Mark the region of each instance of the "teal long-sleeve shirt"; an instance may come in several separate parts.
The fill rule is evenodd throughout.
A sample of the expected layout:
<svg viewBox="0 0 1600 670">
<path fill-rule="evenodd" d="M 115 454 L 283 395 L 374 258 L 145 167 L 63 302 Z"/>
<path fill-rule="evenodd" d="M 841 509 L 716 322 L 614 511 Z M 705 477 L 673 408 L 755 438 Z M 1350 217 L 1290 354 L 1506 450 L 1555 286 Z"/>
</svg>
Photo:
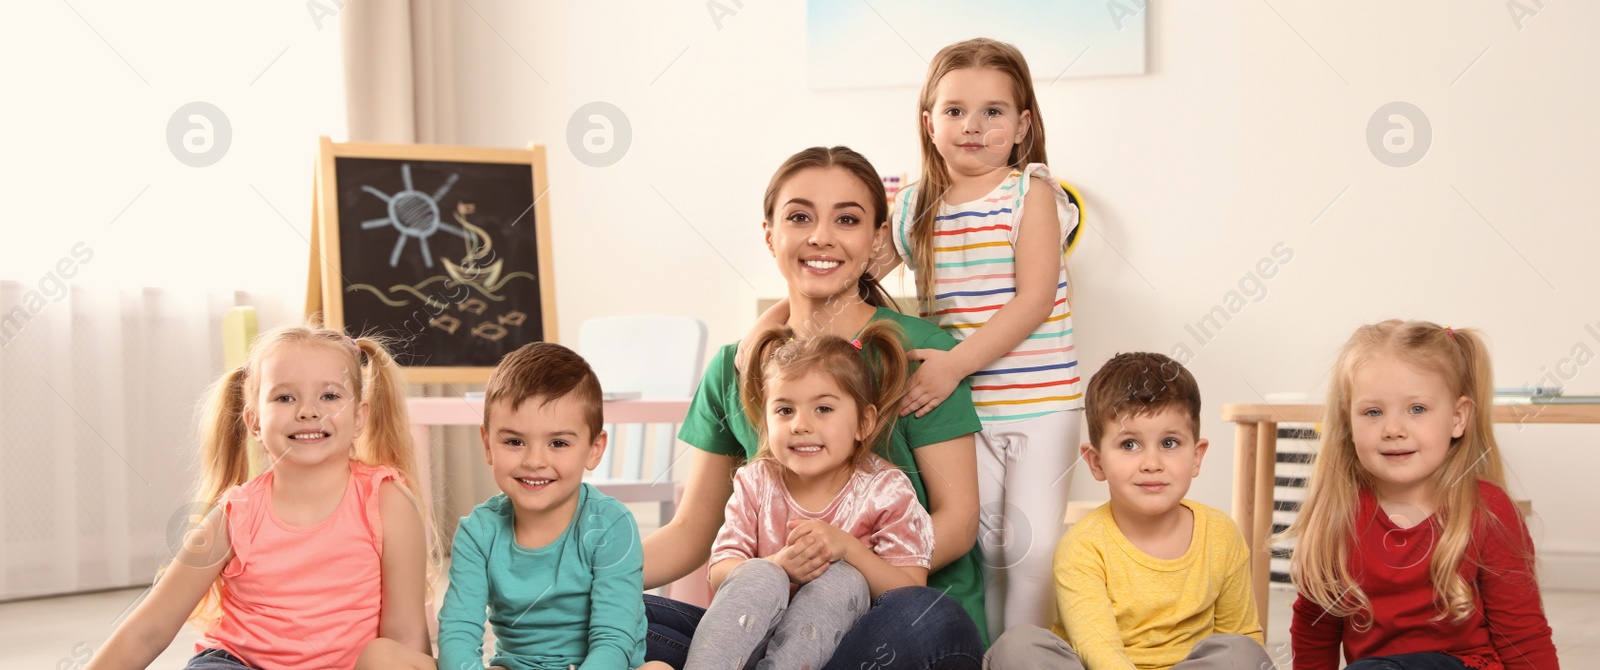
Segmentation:
<svg viewBox="0 0 1600 670">
<path fill-rule="evenodd" d="M 489 663 L 517 670 L 565 670 L 574 664 L 582 670 L 634 668 L 643 663 L 646 625 L 642 596 L 642 553 L 636 521 L 623 504 L 584 483 L 580 487 L 578 508 L 566 530 L 550 544 L 533 550 L 516 544 L 513 503 L 502 493 L 477 506 L 461 523 L 454 537 L 449 586 L 439 616 L 439 670 L 482 670 L 485 611 L 497 637 L 495 652 Z"/>
</svg>

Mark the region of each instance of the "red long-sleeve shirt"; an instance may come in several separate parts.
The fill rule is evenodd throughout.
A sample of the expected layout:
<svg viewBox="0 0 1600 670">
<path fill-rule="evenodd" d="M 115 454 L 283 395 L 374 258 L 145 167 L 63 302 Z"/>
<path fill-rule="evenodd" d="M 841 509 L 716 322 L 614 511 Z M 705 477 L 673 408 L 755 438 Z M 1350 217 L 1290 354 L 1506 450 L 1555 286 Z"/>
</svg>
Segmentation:
<svg viewBox="0 0 1600 670">
<path fill-rule="evenodd" d="M 1421 652 L 1443 652 L 1459 658 L 1467 667 L 1488 670 L 1558 670 L 1559 665 L 1532 568 L 1533 543 L 1517 509 L 1505 492 L 1493 483 L 1478 481 L 1482 507 L 1475 512 L 1472 537 L 1459 570 L 1475 591 L 1477 608 L 1461 624 L 1432 620 L 1438 615 L 1429 570 L 1438 532 L 1435 518 L 1403 530 L 1384 514 L 1370 490 L 1362 489 L 1350 554 L 1350 569 L 1371 603 L 1372 625 L 1363 631 L 1302 596 L 1294 602 L 1291 635 L 1295 670 L 1336 670 L 1341 642 L 1347 660 Z"/>
</svg>

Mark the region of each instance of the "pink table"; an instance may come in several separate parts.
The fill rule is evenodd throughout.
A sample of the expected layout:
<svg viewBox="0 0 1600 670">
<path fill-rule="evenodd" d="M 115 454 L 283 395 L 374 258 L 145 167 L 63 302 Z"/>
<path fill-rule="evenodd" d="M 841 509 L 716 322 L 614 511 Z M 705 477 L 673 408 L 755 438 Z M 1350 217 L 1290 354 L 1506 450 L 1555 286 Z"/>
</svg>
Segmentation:
<svg viewBox="0 0 1600 670">
<path fill-rule="evenodd" d="M 408 398 L 408 406 L 419 469 L 422 490 L 427 496 L 431 490 L 431 446 L 430 428 L 434 426 L 479 426 L 482 421 L 484 400 L 455 397 L 424 398 Z M 641 399 L 610 401 L 603 404 L 604 422 L 610 424 L 629 424 L 652 423 L 681 424 L 687 413 L 690 402 L 689 398 L 675 399 Z M 708 605 L 711 595 L 704 566 L 684 578 L 666 587 L 664 596 L 702 606 Z"/>
<path fill-rule="evenodd" d="M 484 401 L 480 399 L 442 397 L 438 398 L 408 398 L 408 405 L 418 462 L 425 465 L 419 468 L 422 491 L 430 491 L 431 471 L 425 464 L 431 463 L 430 442 L 430 427 L 435 426 L 479 426 L 482 421 Z M 611 401 L 603 404 L 604 421 L 609 424 L 658 423 L 680 424 L 686 415 L 691 399 L 642 399 Z"/>
</svg>

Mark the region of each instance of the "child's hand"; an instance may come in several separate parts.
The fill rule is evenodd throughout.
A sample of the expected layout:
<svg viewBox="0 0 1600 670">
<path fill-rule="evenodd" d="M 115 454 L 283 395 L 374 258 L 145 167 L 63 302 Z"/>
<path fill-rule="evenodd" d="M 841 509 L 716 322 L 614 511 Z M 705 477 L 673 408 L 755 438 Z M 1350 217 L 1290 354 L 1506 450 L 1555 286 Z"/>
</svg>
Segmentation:
<svg viewBox="0 0 1600 670">
<path fill-rule="evenodd" d="M 823 574 L 830 563 L 827 553 L 827 548 L 814 538 L 808 538 L 800 542 L 792 542 L 766 559 L 782 567 L 794 584 L 806 584 Z"/>
<path fill-rule="evenodd" d="M 790 520 L 789 525 L 790 531 L 787 541 L 791 546 L 801 542 L 813 541 L 821 545 L 826 551 L 826 560 L 831 561 L 843 560 L 847 551 L 851 546 L 861 544 L 857 538 L 836 527 L 819 520 L 814 519 L 802 521 Z"/>
<path fill-rule="evenodd" d="M 915 349 L 907 352 L 908 359 L 923 361 L 911 378 L 906 395 L 901 403 L 901 417 L 915 412 L 919 419 L 948 398 L 966 374 L 958 368 L 958 360 L 951 352 L 935 349 Z"/>
</svg>

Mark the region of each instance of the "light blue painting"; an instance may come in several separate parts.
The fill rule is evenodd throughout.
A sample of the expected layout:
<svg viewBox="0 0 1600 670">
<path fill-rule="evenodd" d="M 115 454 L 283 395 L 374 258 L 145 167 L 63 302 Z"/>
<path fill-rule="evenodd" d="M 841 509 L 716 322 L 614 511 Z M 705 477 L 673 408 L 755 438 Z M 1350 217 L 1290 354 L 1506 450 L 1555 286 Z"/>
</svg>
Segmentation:
<svg viewBox="0 0 1600 670">
<path fill-rule="evenodd" d="M 1065 78 L 1139 75 L 1145 72 L 1147 0 L 999 0 L 972 3 L 950 0 L 809 0 L 807 10 L 809 78 L 812 88 L 920 87 L 931 58 L 944 46 L 970 38 L 987 37 L 1010 43 L 1022 50 L 1036 82 L 1050 83 Z"/>
</svg>

